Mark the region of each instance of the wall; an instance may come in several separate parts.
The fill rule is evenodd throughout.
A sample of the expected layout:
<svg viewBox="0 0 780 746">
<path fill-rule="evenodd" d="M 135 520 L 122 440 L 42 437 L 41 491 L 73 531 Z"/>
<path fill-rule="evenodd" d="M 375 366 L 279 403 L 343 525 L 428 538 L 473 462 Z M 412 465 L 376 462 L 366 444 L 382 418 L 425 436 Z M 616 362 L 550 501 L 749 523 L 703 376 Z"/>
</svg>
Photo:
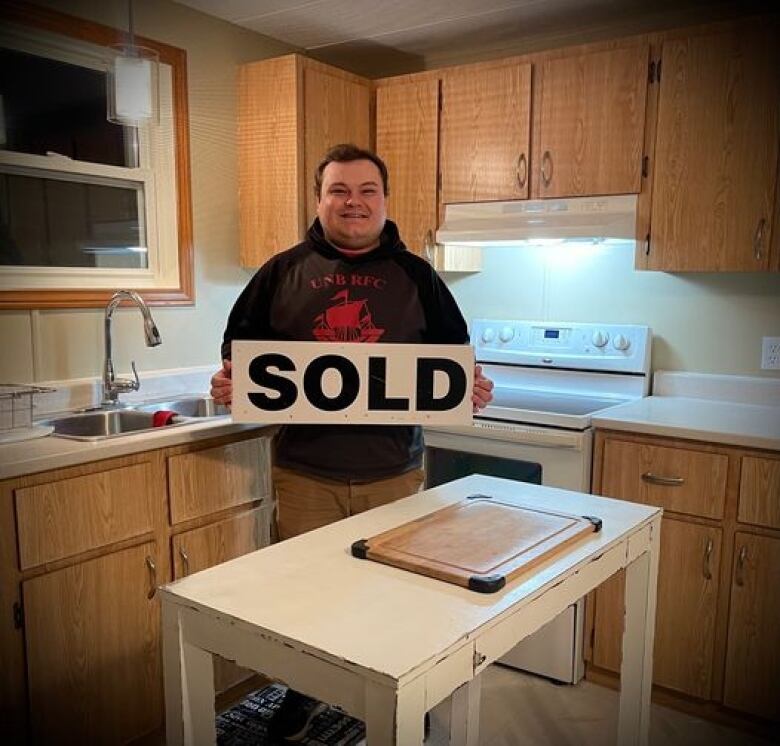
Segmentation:
<svg viewBox="0 0 780 746">
<path fill-rule="evenodd" d="M 230 307 L 251 274 L 238 266 L 238 217 L 236 129 L 237 125 L 236 80 L 238 64 L 294 51 L 288 46 L 166 0 L 134 0 L 135 32 L 187 50 L 188 76 L 195 258 L 196 300 L 194 307 L 152 309 L 163 339 L 161 347 L 145 348 L 140 315 L 136 310 L 118 310 L 114 319 L 114 358 L 118 373 L 127 373 L 132 358 L 140 371 L 208 364 L 218 365 L 221 336 Z M 28 382 L 99 376 L 102 368 L 103 350 L 102 310 L 0 312 L 0 338 L 5 352 L 0 356 L 0 382 Z M 39 4 L 117 28 L 127 28 L 127 0 L 51 0 Z"/>
<path fill-rule="evenodd" d="M 491 247 L 483 249 L 483 272 L 467 276 L 445 275 L 446 282 L 455 295 L 468 321 L 479 317 L 515 319 L 647 324 L 653 329 L 652 363 L 654 370 L 687 370 L 715 373 L 780 376 L 780 371 L 760 371 L 761 336 L 780 336 L 780 274 L 673 274 L 633 270 L 633 242 L 620 245 L 570 251 L 559 247 Z"/>
</svg>

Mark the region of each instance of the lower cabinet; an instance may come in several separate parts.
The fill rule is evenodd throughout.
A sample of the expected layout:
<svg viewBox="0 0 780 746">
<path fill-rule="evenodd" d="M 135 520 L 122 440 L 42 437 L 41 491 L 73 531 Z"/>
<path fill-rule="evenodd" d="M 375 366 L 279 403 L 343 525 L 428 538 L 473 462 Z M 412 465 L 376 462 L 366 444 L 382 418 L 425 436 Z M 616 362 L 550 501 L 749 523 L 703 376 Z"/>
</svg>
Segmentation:
<svg viewBox="0 0 780 746">
<path fill-rule="evenodd" d="M 108 744 L 123 743 L 160 728 L 163 719 L 159 610 L 156 594 L 156 569 L 159 558 L 159 548 L 151 542 L 112 553 L 25 581 L 22 585 L 24 607 L 28 686 L 33 743 Z"/>
<path fill-rule="evenodd" d="M 269 508 L 263 506 L 200 528 L 189 530 L 172 538 L 172 547 L 174 562 L 174 576 L 179 578 L 222 563 L 270 544 L 270 523 Z M 251 675 L 252 671 L 240 667 L 230 661 L 215 657 L 214 664 L 215 689 L 218 693 L 226 690 Z"/>
<path fill-rule="evenodd" d="M 738 532 L 735 538 L 735 546 L 725 674 L 724 702 L 727 706 L 776 721 L 780 721 L 780 594 L 780 538 L 754 535 Z"/>
</svg>

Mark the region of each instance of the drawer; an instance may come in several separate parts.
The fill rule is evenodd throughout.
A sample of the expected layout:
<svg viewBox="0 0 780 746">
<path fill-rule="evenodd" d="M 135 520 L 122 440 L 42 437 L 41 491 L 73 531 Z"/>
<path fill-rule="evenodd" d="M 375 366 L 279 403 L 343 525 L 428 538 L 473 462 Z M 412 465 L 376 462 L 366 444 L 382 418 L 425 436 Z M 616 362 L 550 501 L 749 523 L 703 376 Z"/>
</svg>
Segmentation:
<svg viewBox="0 0 780 746">
<path fill-rule="evenodd" d="M 780 528 L 780 459 L 775 459 L 747 456 L 742 457 L 738 513 L 738 521 L 773 528 Z"/>
<path fill-rule="evenodd" d="M 722 518 L 724 513 L 728 460 L 727 455 L 694 450 L 610 439 L 605 440 L 601 495 L 657 506 L 675 512 L 716 519 Z"/>
<path fill-rule="evenodd" d="M 153 490 L 151 464 L 142 463 L 15 490 L 20 566 L 23 570 L 141 535 L 152 530 L 153 516 L 151 501 Z"/>
<path fill-rule="evenodd" d="M 268 497 L 271 491 L 270 476 L 270 438 L 259 438 L 168 457 L 168 476 L 171 516 L 171 522 L 175 524 Z"/>
</svg>

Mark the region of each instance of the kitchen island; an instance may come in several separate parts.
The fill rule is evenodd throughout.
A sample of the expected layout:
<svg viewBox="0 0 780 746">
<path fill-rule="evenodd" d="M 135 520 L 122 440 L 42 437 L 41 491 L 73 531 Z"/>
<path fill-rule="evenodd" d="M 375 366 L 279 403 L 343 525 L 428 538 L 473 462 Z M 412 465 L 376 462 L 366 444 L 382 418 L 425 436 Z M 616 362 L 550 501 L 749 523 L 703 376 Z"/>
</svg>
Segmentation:
<svg viewBox="0 0 780 746">
<path fill-rule="evenodd" d="M 472 475 L 236 559 L 162 588 L 167 743 L 215 743 L 212 653 L 278 679 L 365 720 L 369 745 L 422 743 L 424 713 L 453 694 L 450 743 L 477 744 L 480 673 L 516 644 L 623 567 L 628 571 L 618 743 L 647 743 L 659 534 L 661 510 L 569 491 Z M 495 594 L 485 595 L 399 569 L 351 557 L 351 543 L 428 514 L 478 492 L 508 503 L 602 518 L 602 530 L 512 582 Z"/>
</svg>

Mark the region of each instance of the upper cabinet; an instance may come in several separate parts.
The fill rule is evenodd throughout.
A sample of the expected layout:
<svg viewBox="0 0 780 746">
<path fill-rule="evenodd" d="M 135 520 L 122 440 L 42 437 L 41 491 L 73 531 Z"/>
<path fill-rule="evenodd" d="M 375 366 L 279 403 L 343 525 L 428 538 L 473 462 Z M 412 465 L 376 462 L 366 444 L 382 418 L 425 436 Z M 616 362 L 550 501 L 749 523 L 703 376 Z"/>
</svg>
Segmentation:
<svg viewBox="0 0 780 746">
<path fill-rule="evenodd" d="M 539 66 L 538 82 L 540 117 L 535 139 L 533 183 L 538 197 L 566 197 L 636 193 L 640 192 L 649 55 L 649 44 L 633 46 L 548 60 Z"/>
<path fill-rule="evenodd" d="M 242 266 L 258 267 L 272 256 L 300 242 L 316 213 L 316 201 L 314 195 L 314 170 L 329 147 L 345 141 L 365 148 L 370 145 L 369 81 L 349 73 L 297 55 L 290 55 L 243 65 L 239 72 L 239 125 L 238 130 L 239 164 L 240 256 Z"/>
<path fill-rule="evenodd" d="M 409 249 L 430 259 L 437 225 L 438 124 L 439 108 L 439 80 L 429 79 L 377 88 L 376 96 L 376 152 L 387 164 L 389 175 L 389 194 L 387 202 L 388 217 L 398 224 L 401 236 Z"/>
<path fill-rule="evenodd" d="M 651 200 L 648 222 L 638 225 L 637 267 L 670 271 L 757 271 L 776 269 L 777 257 L 772 257 L 770 248 L 777 215 L 776 193 L 780 134 L 780 51 L 777 20 L 764 19 L 721 27 L 717 32 L 673 38 L 663 42 L 658 63 L 657 116 L 654 141 L 649 141 L 650 171 L 646 200 Z"/>
<path fill-rule="evenodd" d="M 499 67 L 473 67 L 444 72 L 442 82 L 443 99 L 441 123 L 441 199 L 443 203 L 523 199 L 528 197 L 531 94 L 531 64 L 513 64 Z"/>
</svg>

